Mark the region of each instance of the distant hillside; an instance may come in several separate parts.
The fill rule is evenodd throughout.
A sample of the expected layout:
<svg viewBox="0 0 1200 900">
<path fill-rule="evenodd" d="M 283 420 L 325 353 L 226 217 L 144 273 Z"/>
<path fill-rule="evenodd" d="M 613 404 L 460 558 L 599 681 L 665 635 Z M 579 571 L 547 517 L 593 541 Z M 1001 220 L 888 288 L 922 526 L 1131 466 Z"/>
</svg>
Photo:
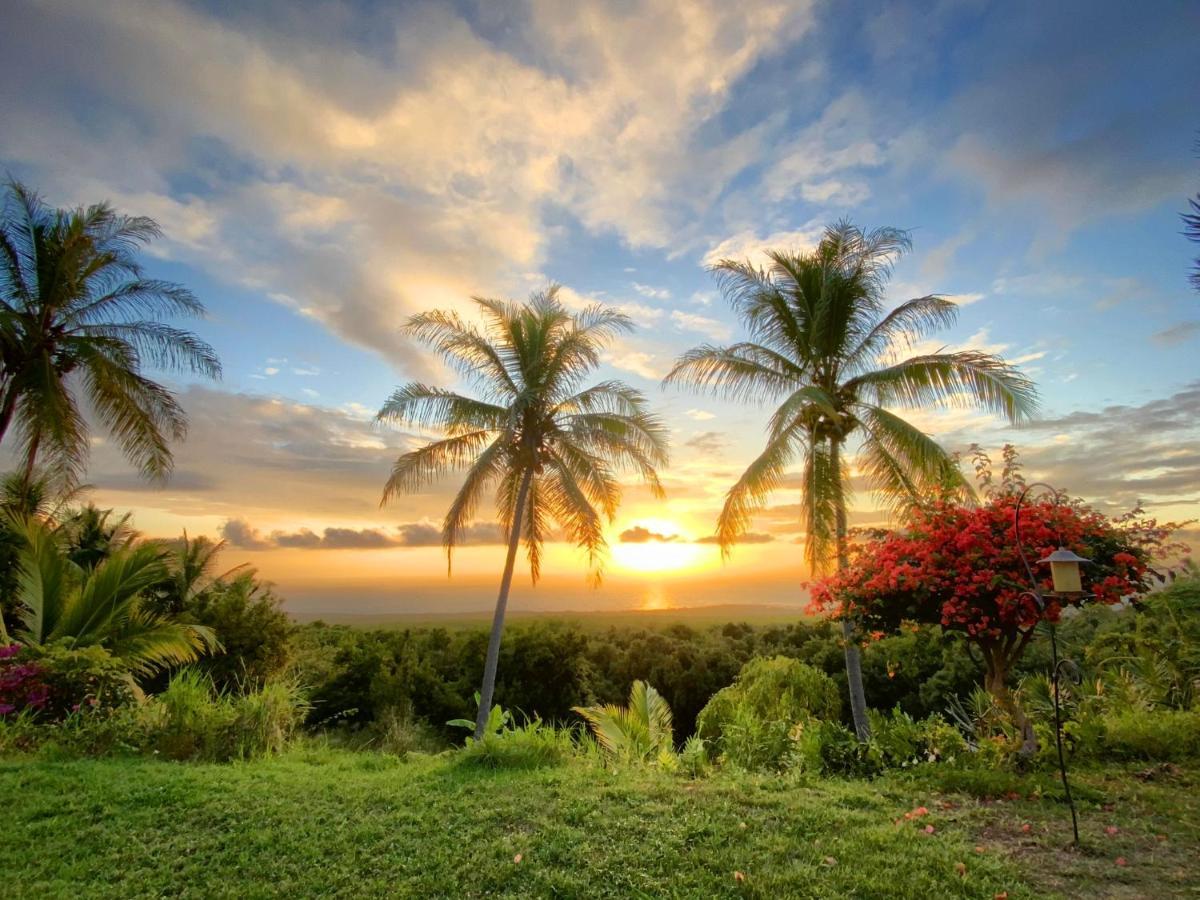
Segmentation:
<svg viewBox="0 0 1200 900">
<path fill-rule="evenodd" d="M 743 622 L 753 624 L 769 624 L 793 622 L 806 617 L 802 607 L 764 604 L 718 604 L 714 605 L 653 610 L 630 609 L 607 611 L 544 611 L 510 610 L 505 620 L 512 624 L 544 620 L 567 621 L 589 628 L 606 628 L 612 626 L 640 626 L 659 627 L 679 623 L 700 627 L 731 622 Z M 397 628 L 440 627 L 452 629 L 486 627 L 491 624 L 491 612 L 485 611 L 438 613 L 354 613 L 310 614 L 298 611 L 291 613 L 293 619 L 301 623 L 315 621 L 366 628 Z"/>
</svg>

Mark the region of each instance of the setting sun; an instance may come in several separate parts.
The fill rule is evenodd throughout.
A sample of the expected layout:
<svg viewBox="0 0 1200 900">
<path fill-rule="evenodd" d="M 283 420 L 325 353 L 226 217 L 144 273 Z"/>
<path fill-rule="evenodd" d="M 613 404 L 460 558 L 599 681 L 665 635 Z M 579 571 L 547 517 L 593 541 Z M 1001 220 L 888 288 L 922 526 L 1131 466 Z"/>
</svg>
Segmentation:
<svg viewBox="0 0 1200 900">
<path fill-rule="evenodd" d="M 704 561 L 704 557 L 712 555 L 709 547 L 686 542 L 671 542 L 667 543 L 655 541 L 637 544 L 621 543 L 614 548 L 613 554 L 615 565 L 622 569 L 635 572 L 660 572 L 695 569 Z"/>
<path fill-rule="evenodd" d="M 653 518 L 639 518 L 636 524 L 622 531 L 613 548 L 613 557 L 616 567 L 629 572 L 646 573 L 693 571 L 703 567 L 716 558 L 710 546 L 696 543 L 686 533 L 685 529 L 675 521 Z"/>
</svg>

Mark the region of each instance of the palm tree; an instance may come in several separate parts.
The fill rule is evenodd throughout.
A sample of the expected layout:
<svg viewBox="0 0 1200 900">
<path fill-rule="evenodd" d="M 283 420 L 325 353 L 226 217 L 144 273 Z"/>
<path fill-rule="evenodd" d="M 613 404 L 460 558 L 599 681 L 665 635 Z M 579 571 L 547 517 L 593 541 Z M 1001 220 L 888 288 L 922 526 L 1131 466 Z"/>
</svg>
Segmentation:
<svg viewBox="0 0 1200 900">
<path fill-rule="evenodd" d="M 215 541 L 203 535 L 191 539 L 185 531 L 180 541 L 165 542 L 164 551 L 167 577 L 156 589 L 156 602 L 160 610 L 177 616 L 215 586 L 227 583 L 241 572 L 255 576 L 246 563 L 240 564 L 219 575 L 214 572 L 217 558 L 226 546 L 225 540 Z"/>
<path fill-rule="evenodd" d="M 865 233 L 846 222 L 829 228 L 814 252 L 771 252 L 766 270 L 745 261 L 723 260 L 713 268 L 723 293 L 749 332 L 750 340 L 723 347 L 704 345 L 683 354 L 665 380 L 738 400 L 779 403 L 768 423 L 767 446 L 728 492 L 717 523 L 717 539 L 726 555 L 774 490 L 782 486 L 786 470 L 797 457 L 802 461 L 801 489 L 807 560 L 814 574 L 847 566 L 848 442 L 859 442 L 858 469 L 876 494 L 891 507 L 901 509 L 949 485 L 969 491 L 951 458 L 934 440 L 892 411 L 892 407 L 972 405 L 996 412 L 1015 422 L 1030 416 L 1037 405 L 1034 385 L 1005 361 L 980 351 L 937 352 L 899 358 L 916 340 L 956 321 L 956 304 L 934 295 L 908 300 L 889 312 L 884 312 L 884 292 L 895 258 L 910 248 L 908 233 L 890 227 Z M 869 735 L 858 652 L 852 622 L 844 615 L 842 625 L 852 712 L 857 733 L 863 740 Z"/>
<path fill-rule="evenodd" d="M 543 545 L 555 523 L 566 537 L 587 552 L 590 572 L 598 580 L 607 548 L 603 528 L 615 515 L 621 493 L 617 470 L 635 468 L 657 497 L 663 494 L 655 468 L 666 463 L 667 429 L 647 411 L 643 394 L 616 380 L 584 386 L 585 377 L 599 365 L 602 348 L 618 335 L 633 330 L 629 317 L 596 304 L 573 314 L 563 309 L 554 285 L 523 303 L 473 298 L 484 324 L 481 329 L 453 312 L 435 311 L 411 317 L 405 331 L 431 348 L 479 392 L 476 398 L 414 381 L 396 390 L 381 409 L 376 420 L 439 430 L 446 435 L 398 458 L 384 489 L 382 502 L 417 490 L 453 470 L 466 468 L 465 478 L 444 519 L 442 537 L 448 563 L 486 492 L 495 485 L 495 505 L 508 538 L 508 550 L 487 651 L 475 736 L 481 738 L 492 699 L 504 617 L 519 543 L 523 538 L 533 581 L 539 578 Z"/>
<path fill-rule="evenodd" d="M 118 515 L 111 509 L 101 509 L 89 502 L 69 515 L 60 527 L 66 541 L 68 558 L 85 570 L 94 569 L 118 550 L 128 546 L 138 537 L 131 525 L 132 513 L 128 512 Z"/>
<path fill-rule="evenodd" d="M 88 461 L 89 429 L 75 394 L 81 390 L 98 418 L 116 440 L 131 463 L 149 478 L 164 478 L 173 466 L 169 442 L 184 437 L 187 418 L 171 392 L 142 373 L 144 365 L 218 378 L 221 369 L 213 348 L 192 333 L 163 323 L 164 316 L 202 316 L 205 308 L 188 290 L 176 284 L 144 277 L 135 252 L 161 232 L 150 218 L 120 216 L 107 204 L 53 211 L 25 186 L 11 180 L 6 186 L 0 232 L 0 442 L 15 424 L 28 481 L 41 454 L 68 483 L 77 479 Z"/>
<path fill-rule="evenodd" d="M 573 707 L 574 711 L 584 718 L 603 751 L 616 758 L 651 761 L 673 751 L 673 717 L 669 704 L 653 687 L 640 680 L 635 680 L 631 687 L 628 705 L 624 707 L 615 704 L 587 707 Z"/>
<path fill-rule="evenodd" d="M 148 675 L 168 666 L 194 662 L 202 653 L 218 647 L 214 633 L 207 627 L 174 621 L 146 610 L 143 595 L 166 576 L 161 550 L 150 543 L 116 550 L 94 569 L 85 569 L 70 560 L 54 531 L 34 518 L 11 523 L 25 541 L 20 553 L 17 597 L 19 625 L 12 635 L 18 642 L 34 646 L 61 640 L 77 647 L 101 645 L 138 675 Z"/>
</svg>

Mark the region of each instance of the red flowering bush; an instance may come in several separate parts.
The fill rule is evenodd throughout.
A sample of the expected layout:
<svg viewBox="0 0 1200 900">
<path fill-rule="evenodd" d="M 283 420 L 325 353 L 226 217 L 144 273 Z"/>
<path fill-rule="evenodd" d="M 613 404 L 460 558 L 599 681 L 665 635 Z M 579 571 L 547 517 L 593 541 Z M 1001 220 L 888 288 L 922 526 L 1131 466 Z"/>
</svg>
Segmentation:
<svg viewBox="0 0 1200 900">
<path fill-rule="evenodd" d="M 70 714 L 84 710 L 109 710 L 135 702 L 137 691 L 127 669 L 106 650 L 95 646 L 76 649 L 63 643 L 32 647 L 16 644 L 0 646 L 0 719 L 27 711 L 41 721 L 58 722 Z"/>
<path fill-rule="evenodd" d="M 36 662 L 23 659 L 22 644 L 0 645 L 0 718 L 26 710 L 38 711 L 45 708 L 50 698 L 50 690 L 44 679 L 44 668 Z"/>
<path fill-rule="evenodd" d="M 1033 741 L 1032 728 L 1006 688 L 1008 675 L 1042 621 L 1057 622 L 1065 605 L 1110 604 L 1145 592 L 1155 576 L 1148 564 L 1157 549 L 1163 547 L 1170 530 L 1132 514 L 1114 522 L 1077 501 L 1048 497 L 1027 499 L 1021 510 L 1021 540 L 1042 592 L 1052 591 L 1049 568 L 1036 563 L 1061 545 L 1092 561 L 1083 568 L 1084 588 L 1092 597 L 1047 597 L 1044 609 L 1031 594 L 1028 575 L 1020 556 L 1015 528 L 1016 492 L 1005 490 L 975 508 L 942 501 L 914 511 L 903 529 L 855 544 L 849 568 L 814 585 L 811 608 L 853 618 L 862 634 L 880 635 L 901 630 L 906 623 L 936 624 L 961 634 L 980 649 L 986 668 L 985 687 L 1011 715 L 1029 745 Z"/>
</svg>

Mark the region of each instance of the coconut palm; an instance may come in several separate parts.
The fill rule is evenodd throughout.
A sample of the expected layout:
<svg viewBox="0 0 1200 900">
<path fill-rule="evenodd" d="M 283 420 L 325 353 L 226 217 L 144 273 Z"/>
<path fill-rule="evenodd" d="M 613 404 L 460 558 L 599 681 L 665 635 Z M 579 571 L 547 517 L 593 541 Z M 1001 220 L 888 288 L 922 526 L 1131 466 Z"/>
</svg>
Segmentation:
<svg viewBox="0 0 1200 900">
<path fill-rule="evenodd" d="M 132 513 L 117 514 L 111 509 L 102 509 L 89 502 L 66 517 L 59 528 L 65 539 L 67 552 L 70 559 L 85 570 L 94 569 L 118 550 L 129 546 L 137 537 L 137 533 L 131 526 Z"/>
<path fill-rule="evenodd" d="M 894 411 L 894 407 L 978 406 L 1019 422 L 1033 413 L 1037 395 L 1031 382 L 998 357 L 974 350 L 901 356 L 916 340 L 955 322 L 958 307 L 948 299 L 930 295 L 908 300 L 885 314 L 884 293 L 894 259 L 911 247 L 907 233 L 890 227 L 865 233 L 846 222 L 829 228 L 812 252 L 770 252 L 765 270 L 747 261 L 722 260 L 713 270 L 724 295 L 749 332 L 749 340 L 723 347 L 704 345 L 683 354 L 665 380 L 737 400 L 778 403 L 767 427 L 767 446 L 728 492 L 717 523 L 717 539 L 726 555 L 774 490 L 783 486 L 788 467 L 799 458 L 802 471 L 800 480 L 807 561 L 814 574 L 847 565 L 848 444 L 858 443 L 857 467 L 871 488 L 889 507 L 902 508 L 947 487 L 969 491 L 951 458 L 935 441 Z M 869 736 L 858 652 L 851 622 L 843 615 L 844 645 L 852 711 L 859 737 Z"/>
<path fill-rule="evenodd" d="M 253 581 L 254 571 L 245 563 L 235 566 L 220 574 L 215 573 L 217 558 L 226 547 L 225 540 L 215 541 L 203 535 L 191 539 L 185 531 L 181 539 L 164 543 L 164 560 L 168 577 L 156 589 L 156 603 L 159 610 L 177 615 L 194 604 L 196 600 L 216 586 L 231 583 L 232 579 L 242 574 L 249 574 Z"/>
<path fill-rule="evenodd" d="M 18 642 L 33 646 L 60 641 L 76 646 L 102 645 L 138 675 L 147 675 L 166 667 L 195 661 L 201 654 L 218 646 L 214 635 L 208 627 L 178 622 L 146 610 L 143 595 L 166 576 L 161 550 L 150 543 L 116 550 L 94 569 L 84 569 L 69 558 L 60 542 L 61 538 L 45 524 L 33 518 L 12 523 L 25 542 L 18 555 L 18 626 L 12 635 Z"/>
<path fill-rule="evenodd" d="M 173 465 L 169 442 L 185 436 L 186 416 L 171 392 L 142 373 L 145 366 L 219 377 L 220 365 L 212 348 L 190 332 L 163 323 L 163 317 L 203 315 L 204 307 L 188 290 L 176 284 L 145 277 L 135 252 L 161 233 L 150 218 L 120 216 L 107 204 L 53 211 L 23 185 L 9 181 L 5 192 L 0 234 L 0 442 L 15 428 L 28 481 L 41 455 L 68 482 L 76 480 L 87 463 L 90 431 L 76 395 L 82 392 L 101 424 L 111 433 L 131 463 L 149 478 L 165 478 Z"/>
<path fill-rule="evenodd" d="M 635 680 L 631 687 L 628 706 L 610 705 L 572 708 L 584 718 L 602 750 L 614 757 L 644 761 L 653 760 L 673 751 L 673 718 L 669 704 L 653 687 L 640 680 Z"/>
<path fill-rule="evenodd" d="M 585 378 L 599 365 L 601 349 L 617 336 L 633 329 L 628 316 L 596 304 L 573 314 L 564 309 L 553 286 L 524 303 L 474 298 L 482 328 L 451 312 L 435 311 L 411 317 L 405 331 L 430 347 L 477 391 L 477 398 L 414 381 L 396 390 L 380 410 L 376 420 L 438 430 L 446 435 L 399 457 L 384 488 L 382 502 L 420 489 L 453 470 L 466 469 L 464 480 L 443 521 L 442 538 L 449 562 L 486 493 L 494 486 L 496 508 L 509 543 L 487 652 L 475 738 L 481 737 L 492 699 L 505 612 L 519 544 L 523 539 L 533 581 L 539 578 L 543 547 L 554 525 L 587 554 L 590 571 L 599 579 L 607 547 L 603 524 L 614 517 L 621 496 L 618 469 L 634 468 L 658 497 L 662 493 L 655 467 L 666 464 L 666 428 L 647 411 L 643 394 L 618 381 L 602 381 L 585 387 Z"/>
</svg>

